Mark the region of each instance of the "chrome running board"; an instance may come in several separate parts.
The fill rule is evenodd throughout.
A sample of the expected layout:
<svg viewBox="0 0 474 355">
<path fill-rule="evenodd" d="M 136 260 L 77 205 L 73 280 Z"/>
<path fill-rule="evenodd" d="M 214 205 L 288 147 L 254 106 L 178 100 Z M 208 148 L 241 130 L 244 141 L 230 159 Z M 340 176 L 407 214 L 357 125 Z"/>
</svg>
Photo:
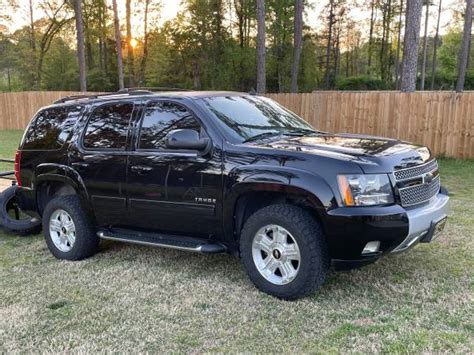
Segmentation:
<svg viewBox="0 0 474 355">
<path fill-rule="evenodd" d="M 185 237 L 170 235 L 149 233 L 137 232 L 126 230 L 115 231 L 109 230 L 101 230 L 97 232 L 97 236 L 102 239 L 129 243 L 150 246 L 201 253 L 208 254 L 212 254 L 226 252 L 226 248 L 223 244 L 208 242 L 210 241 L 189 237 Z"/>
</svg>

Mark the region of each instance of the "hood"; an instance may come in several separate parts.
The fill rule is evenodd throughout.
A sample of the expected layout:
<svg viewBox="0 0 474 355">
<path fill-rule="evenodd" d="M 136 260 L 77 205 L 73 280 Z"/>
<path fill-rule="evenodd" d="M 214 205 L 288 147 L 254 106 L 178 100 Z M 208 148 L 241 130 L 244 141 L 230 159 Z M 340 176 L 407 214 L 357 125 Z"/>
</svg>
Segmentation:
<svg viewBox="0 0 474 355">
<path fill-rule="evenodd" d="M 394 170 L 424 163 L 431 159 L 431 154 L 428 148 L 397 140 L 379 137 L 351 134 L 320 134 L 316 135 L 311 135 L 294 137 L 288 136 L 280 136 L 274 140 L 257 142 L 251 144 L 264 148 L 268 148 L 286 151 L 292 151 L 322 156 L 342 160 L 349 160 L 358 164 L 365 173 L 388 173 Z"/>
</svg>

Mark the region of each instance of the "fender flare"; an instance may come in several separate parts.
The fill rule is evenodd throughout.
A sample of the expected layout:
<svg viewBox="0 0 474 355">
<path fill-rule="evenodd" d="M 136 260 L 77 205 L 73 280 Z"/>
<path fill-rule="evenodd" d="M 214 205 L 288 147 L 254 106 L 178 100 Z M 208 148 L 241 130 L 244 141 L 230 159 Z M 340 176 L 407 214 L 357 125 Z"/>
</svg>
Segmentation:
<svg viewBox="0 0 474 355">
<path fill-rule="evenodd" d="M 76 190 L 80 198 L 85 201 L 89 202 L 89 196 L 84 183 L 81 177 L 75 170 L 68 166 L 60 164 L 54 164 L 48 163 L 46 164 L 41 164 L 37 166 L 34 177 L 32 181 L 32 185 L 35 190 L 40 186 L 43 182 L 50 181 L 60 182 L 70 186 Z"/>
<path fill-rule="evenodd" d="M 327 210 L 337 207 L 336 197 L 332 189 L 326 181 L 319 175 L 310 173 L 303 170 L 281 166 L 261 166 L 250 165 L 246 166 L 241 166 L 231 171 L 228 177 L 225 190 L 227 193 L 224 197 L 224 204 L 223 217 L 225 235 L 234 235 L 235 215 L 239 198 L 245 194 L 253 192 L 270 192 L 289 193 L 295 195 L 300 195 L 306 197 L 316 211 L 322 222 L 325 228 Z"/>
</svg>

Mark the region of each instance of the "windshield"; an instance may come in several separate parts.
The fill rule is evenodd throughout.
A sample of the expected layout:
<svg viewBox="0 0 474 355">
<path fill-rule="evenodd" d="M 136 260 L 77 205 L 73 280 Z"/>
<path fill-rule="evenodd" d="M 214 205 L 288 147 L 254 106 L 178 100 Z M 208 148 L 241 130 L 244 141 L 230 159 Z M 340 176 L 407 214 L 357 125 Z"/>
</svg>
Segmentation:
<svg viewBox="0 0 474 355">
<path fill-rule="evenodd" d="M 214 114 L 217 119 L 218 124 L 230 141 L 240 143 L 254 139 L 263 138 L 280 134 L 299 134 L 315 132 L 315 130 L 305 121 L 268 98 L 252 96 L 224 96 L 210 97 L 202 99 L 206 107 Z"/>
</svg>

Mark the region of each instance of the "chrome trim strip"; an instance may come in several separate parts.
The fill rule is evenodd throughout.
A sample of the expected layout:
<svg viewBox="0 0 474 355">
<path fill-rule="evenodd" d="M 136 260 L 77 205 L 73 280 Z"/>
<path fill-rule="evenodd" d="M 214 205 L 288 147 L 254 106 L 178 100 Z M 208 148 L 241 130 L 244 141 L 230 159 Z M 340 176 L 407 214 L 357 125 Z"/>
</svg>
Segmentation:
<svg viewBox="0 0 474 355">
<path fill-rule="evenodd" d="M 432 164 L 434 161 L 438 167 L 437 159 L 433 159 L 429 161 L 425 163 L 417 165 L 414 165 L 410 167 L 394 170 L 394 172 L 401 172 L 407 170 L 409 170 L 415 168 L 421 168 L 429 164 Z"/>
<path fill-rule="evenodd" d="M 402 183 L 407 181 L 412 180 L 418 179 L 424 177 L 422 176 L 428 173 L 438 173 L 437 175 L 439 175 L 439 169 L 440 168 L 436 167 L 420 175 L 416 175 L 408 178 L 401 179 L 397 179 L 395 173 L 391 173 L 394 177 L 396 182 L 398 183 Z"/>
<path fill-rule="evenodd" d="M 105 233 L 103 232 L 99 232 L 98 231 L 97 236 L 102 239 L 116 241 L 142 245 L 160 247 L 177 250 L 180 250 L 194 252 L 201 252 L 202 246 L 199 246 L 195 248 L 183 247 L 175 246 L 167 244 L 155 243 L 149 242 L 130 239 L 119 238 L 111 236 L 105 235 Z"/>
<path fill-rule="evenodd" d="M 405 238 L 403 242 L 399 244 L 396 248 L 391 251 L 391 253 L 396 253 L 401 252 L 411 247 L 414 243 L 418 241 L 424 236 L 428 233 L 428 231 L 424 231 L 424 232 L 418 234 L 414 236 L 413 235 L 409 235 Z"/>
</svg>

